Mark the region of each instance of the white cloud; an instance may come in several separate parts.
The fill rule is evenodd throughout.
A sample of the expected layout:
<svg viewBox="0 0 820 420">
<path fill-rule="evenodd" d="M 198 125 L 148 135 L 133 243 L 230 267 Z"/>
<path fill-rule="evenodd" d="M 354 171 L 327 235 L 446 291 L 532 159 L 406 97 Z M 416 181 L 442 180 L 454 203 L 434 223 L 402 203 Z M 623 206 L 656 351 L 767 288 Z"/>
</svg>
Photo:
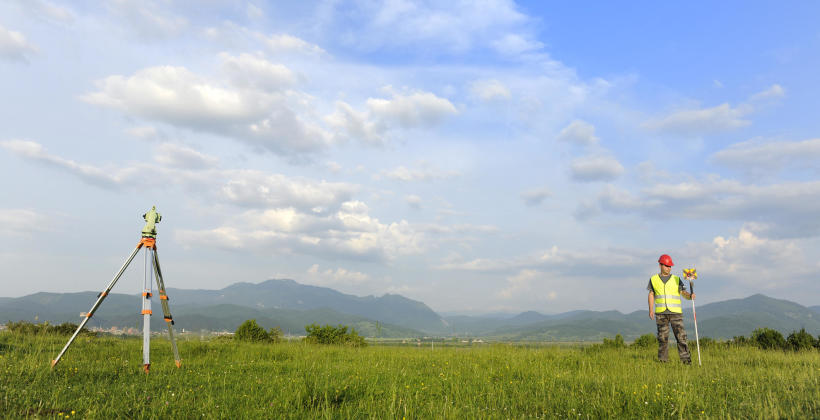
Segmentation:
<svg viewBox="0 0 820 420">
<path fill-rule="evenodd" d="M 549 189 L 545 188 L 538 188 L 522 192 L 520 196 L 524 202 L 528 206 L 536 206 L 541 204 L 544 200 L 552 195 L 552 193 Z"/>
<path fill-rule="evenodd" d="M 602 275 L 614 275 L 633 272 L 653 257 L 644 251 L 633 249 L 606 249 L 586 248 L 580 251 L 564 249 L 554 246 L 553 247 L 526 255 L 501 258 L 477 258 L 470 260 L 464 260 L 457 258 L 440 263 L 436 268 L 442 270 L 456 270 L 495 273 L 508 273 L 526 269 L 544 271 L 565 277 L 576 277 Z"/>
<path fill-rule="evenodd" d="M 37 48 L 27 40 L 25 36 L 19 32 L 7 29 L 0 25 L 0 58 L 11 60 L 26 61 L 28 60 L 28 56 L 36 52 Z"/>
<path fill-rule="evenodd" d="M 594 155 L 574 159 L 570 167 L 572 180 L 583 182 L 608 181 L 613 180 L 620 176 L 624 171 L 623 167 L 617 159 L 611 156 L 603 155 Z"/>
<path fill-rule="evenodd" d="M 306 272 L 305 283 L 328 287 L 349 286 L 360 286 L 370 281 L 370 276 L 364 273 L 356 271 L 351 271 L 340 267 L 335 270 L 329 269 L 321 270 L 318 264 L 313 264 Z"/>
<path fill-rule="evenodd" d="M 366 143 L 376 145 L 385 143 L 387 131 L 398 128 L 410 129 L 419 128 L 430 128 L 440 123 L 447 117 L 459 113 L 454 105 L 447 100 L 428 92 L 418 92 L 405 95 L 394 93 L 392 99 L 370 98 L 366 101 L 366 111 L 357 111 L 347 103 L 339 101 L 336 105 L 336 111 L 325 118 L 325 122 L 339 131 L 340 135 L 356 138 Z"/>
<path fill-rule="evenodd" d="M 246 8 L 246 15 L 251 19 L 259 19 L 265 17 L 265 12 L 259 7 L 253 4 L 249 3 Z"/>
<path fill-rule="evenodd" d="M 41 214 L 32 210 L 26 209 L 0 208 L 0 220 L 4 221 L 0 225 L 0 233 L 7 235 L 27 235 L 34 232 L 46 230 L 49 223 L 48 218 Z"/>
<path fill-rule="evenodd" d="M 757 236 L 748 226 L 743 226 L 735 236 L 727 237 L 717 236 L 709 243 L 690 243 L 683 252 L 693 260 L 699 272 L 707 273 L 710 279 L 727 283 L 726 288 L 761 290 L 779 290 L 785 287 L 796 287 L 808 279 L 814 280 L 820 264 L 804 252 L 801 241 L 790 239 L 768 239 Z"/>
<path fill-rule="evenodd" d="M 488 80 L 481 80 L 473 82 L 470 88 L 472 95 L 483 101 L 488 102 L 494 101 L 507 100 L 511 98 L 511 91 L 502 83 L 495 79 L 490 79 Z"/>
<path fill-rule="evenodd" d="M 533 282 L 540 280 L 543 274 L 535 270 L 529 269 L 524 269 L 519 271 L 516 275 L 510 276 L 506 278 L 507 283 L 507 287 L 503 289 L 499 292 L 498 296 L 504 299 L 510 299 L 531 292 Z"/>
<path fill-rule="evenodd" d="M 751 96 L 750 100 L 755 101 L 763 101 L 775 99 L 779 99 L 785 97 L 785 90 L 778 84 L 774 84 L 766 90 L 759 92 Z"/>
<path fill-rule="evenodd" d="M 311 214 L 292 209 L 250 210 L 233 217 L 222 226 L 206 230 L 181 230 L 177 232 L 177 240 L 189 245 L 211 245 L 215 243 L 234 248 L 265 252 L 274 249 L 279 253 L 310 255 L 326 258 L 345 258 L 357 260 L 390 261 L 400 256 L 423 253 L 425 239 L 424 234 L 405 221 L 383 223 L 369 215 L 369 210 L 363 202 L 351 201 L 342 204 L 337 211 L 325 214 Z"/>
<path fill-rule="evenodd" d="M 820 211 L 820 181 L 783 182 L 766 185 L 753 185 L 711 176 L 702 180 L 692 179 L 675 183 L 654 183 L 635 193 L 608 186 L 597 197 L 597 208 L 609 212 L 639 213 L 656 219 L 671 220 L 675 219 L 752 221 L 765 224 L 767 229 L 759 231 L 771 237 L 814 237 L 820 235 L 820 220 L 816 216 Z"/>
<path fill-rule="evenodd" d="M 112 174 L 112 171 L 108 171 L 94 166 L 86 165 L 48 153 L 44 147 L 40 144 L 32 141 L 20 140 L 7 140 L 5 141 L 0 141 L 0 146 L 19 156 L 36 161 L 65 170 L 79 177 L 84 181 L 97 186 L 105 188 L 114 188 L 122 181 L 121 174 Z"/>
<path fill-rule="evenodd" d="M 598 143 L 599 139 L 595 134 L 595 128 L 593 125 L 581 120 L 574 120 L 559 133 L 556 140 L 582 145 L 592 145 Z"/>
<path fill-rule="evenodd" d="M 351 46 L 366 50 L 412 46 L 435 45 L 437 51 L 462 52 L 484 47 L 513 48 L 509 52 L 531 49 L 536 43 L 528 40 L 527 25 L 531 22 L 528 17 L 516 10 L 516 4 L 509 0 L 493 0 L 478 2 L 413 2 L 388 0 L 374 2 L 340 3 L 333 6 L 338 9 L 334 15 L 343 17 L 346 30 L 344 39 Z M 351 17 L 357 20 L 353 25 L 348 25 Z"/>
<path fill-rule="evenodd" d="M 817 164 L 820 160 L 820 139 L 810 139 L 801 141 L 767 141 L 752 140 L 734 144 L 727 148 L 713 154 L 710 159 L 718 163 L 744 171 L 753 173 L 777 171 L 782 169 L 809 168 L 816 170 L 820 168 Z"/>
<path fill-rule="evenodd" d="M 216 167 L 218 163 L 218 159 L 189 148 L 171 143 L 163 143 L 155 148 L 154 158 L 156 162 L 166 166 L 182 169 L 191 169 L 195 170 L 212 168 Z"/>
<path fill-rule="evenodd" d="M 458 113 L 454 105 L 447 100 L 428 92 L 416 92 L 408 95 L 394 94 L 391 99 L 371 98 L 367 100 L 367 106 L 372 115 L 376 118 L 390 123 L 394 123 L 406 128 L 435 126 L 447 117 Z"/>
<path fill-rule="evenodd" d="M 690 136 L 697 136 L 732 130 L 744 127 L 752 122 L 742 118 L 753 110 L 747 105 L 741 105 L 734 108 L 725 103 L 714 107 L 702 109 L 690 109 L 677 111 L 665 116 L 649 120 L 641 124 L 644 128 L 654 131 L 677 135 Z"/>
<path fill-rule="evenodd" d="M 144 140 L 157 140 L 160 136 L 159 132 L 156 127 L 150 126 L 137 126 L 135 127 L 131 127 L 125 130 L 126 133 L 134 137 Z"/>
<path fill-rule="evenodd" d="M 328 135 L 322 128 L 307 120 L 297 112 L 296 108 L 305 106 L 306 98 L 294 92 L 265 92 L 251 88 L 245 89 L 214 82 L 194 73 L 183 67 L 163 66 L 143 69 L 131 76 L 110 76 L 97 83 L 99 91 L 83 95 L 83 99 L 90 103 L 122 110 L 134 115 L 198 131 L 211 132 L 240 140 L 256 148 L 287 156 L 298 156 L 313 153 L 328 147 Z M 252 80 L 256 83 L 275 83 L 285 73 L 283 69 L 249 56 L 235 61 L 234 71 L 253 70 L 244 80 Z M 229 62 L 236 59 L 228 57 Z"/>
<path fill-rule="evenodd" d="M 445 179 L 459 176 L 461 174 L 456 171 L 446 171 L 438 169 L 426 163 L 422 162 L 417 168 L 408 168 L 402 165 L 389 170 L 382 170 L 378 175 L 374 176 L 374 179 L 388 178 L 389 179 L 407 182 L 420 181 L 427 181 Z"/>
<path fill-rule="evenodd" d="M 319 214 L 335 212 L 357 192 L 359 187 L 351 184 L 273 174 L 256 170 L 219 169 L 216 158 L 183 146 L 165 143 L 158 146 L 154 164 L 142 162 L 108 167 L 102 167 L 81 163 L 48 153 L 42 145 L 33 141 L 10 140 L 0 142 L 1 147 L 21 157 L 48 165 L 65 171 L 92 185 L 110 189 L 122 188 L 138 178 L 159 185 L 178 185 L 205 195 L 210 199 L 246 208 L 294 208 L 304 212 Z M 143 173 L 152 173 L 153 177 L 143 178 Z"/>
<path fill-rule="evenodd" d="M 272 63 L 260 57 L 245 53 L 235 57 L 223 52 L 220 56 L 224 71 L 228 74 L 234 86 L 245 88 L 257 89 L 267 91 L 280 91 L 296 84 L 298 78 L 296 74 L 284 65 Z"/>
<path fill-rule="evenodd" d="M 266 36 L 259 34 L 257 36 L 263 43 L 269 51 L 276 54 L 281 53 L 300 53 L 310 55 L 322 55 L 326 53 L 319 45 L 312 44 L 292 35 L 284 34 L 277 34 Z"/>
<path fill-rule="evenodd" d="M 321 212 L 338 209 L 342 202 L 348 201 L 358 188 L 351 184 L 312 180 L 304 178 L 293 178 L 278 174 L 269 174 L 261 171 L 245 170 L 232 170 L 225 173 L 226 180 L 220 189 L 220 196 L 229 202 L 244 207 L 266 208 L 271 207 L 293 207 L 307 211 L 314 210 Z"/>
<path fill-rule="evenodd" d="M 140 39 L 148 41 L 161 41 L 181 35 L 190 25 L 186 18 L 174 15 L 155 1 L 149 0 L 112 0 L 106 3 L 110 12 L 118 18 L 117 20 L 130 28 Z"/>
<path fill-rule="evenodd" d="M 405 198 L 405 202 L 411 207 L 415 209 L 419 209 L 421 208 L 421 204 L 423 200 L 417 195 L 406 195 Z"/>
<path fill-rule="evenodd" d="M 525 53 L 541 50 L 544 46 L 544 44 L 540 42 L 518 34 L 512 33 L 508 33 L 502 37 L 492 42 L 491 41 L 491 46 L 498 52 L 505 55 L 519 55 Z"/>
<path fill-rule="evenodd" d="M 51 2 L 43 0 L 18 0 L 15 2 L 23 8 L 23 9 L 37 17 L 53 21 L 65 23 L 72 23 L 75 18 L 74 12 L 70 9 L 64 6 L 59 6 Z"/>
</svg>

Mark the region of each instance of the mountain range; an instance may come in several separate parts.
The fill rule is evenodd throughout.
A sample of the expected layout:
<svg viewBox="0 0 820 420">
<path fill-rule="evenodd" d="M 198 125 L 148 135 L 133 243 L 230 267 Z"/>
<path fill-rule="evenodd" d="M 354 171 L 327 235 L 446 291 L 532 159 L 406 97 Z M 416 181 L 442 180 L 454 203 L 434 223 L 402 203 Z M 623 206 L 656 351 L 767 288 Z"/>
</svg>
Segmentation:
<svg viewBox="0 0 820 420">
<path fill-rule="evenodd" d="M 302 335 L 308 323 L 350 325 L 366 337 L 405 338 L 427 336 L 467 336 L 509 341 L 596 341 L 619 334 L 628 340 L 656 330 L 645 309 L 625 314 L 618 311 L 598 311 L 578 310 L 552 315 L 529 311 L 512 316 L 501 315 L 469 316 L 459 315 L 441 316 L 423 303 L 395 294 L 386 294 L 380 297 L 345 294 L 329 288 L 301 284 L 291 280 L 267 280 L 261 283 L 237 283 L 219 290 L 167 289 L 176 327 L 188 331 L 232 331 L 246 319 L 253 319 L 266 328 L 280 326 L 287 334 Z M 707 304 L 697 308 L 699 333 L 701 337 L 724 338 L 749 334 L 757 327 L 775 328 L 785 334 L 803 328 L 815 336 L 820 334 L 820 306 L 805 307 L 793 302 L 757 294 L 743 299 L 735 299 Z M 41 293 L 15 298 L 0 298 L 0 321 L 17 320 L 63 322 L 79 322 L 81 311 L 87 311 L 96 298 L 96 292 L 64 293 Z M 90 327 L 140 328 L 141 318 L 137 315 L 141 305 L 139 296 L 111 293 L 91 320 Z M 684 309 L 686 328 L 692 330 L 691 311 Z M 164 328 L 164 323 L 155 316 L 154 329 Z M 159 302 L 154 302 L 155 312 L 160 313 Z"/>
</svg>

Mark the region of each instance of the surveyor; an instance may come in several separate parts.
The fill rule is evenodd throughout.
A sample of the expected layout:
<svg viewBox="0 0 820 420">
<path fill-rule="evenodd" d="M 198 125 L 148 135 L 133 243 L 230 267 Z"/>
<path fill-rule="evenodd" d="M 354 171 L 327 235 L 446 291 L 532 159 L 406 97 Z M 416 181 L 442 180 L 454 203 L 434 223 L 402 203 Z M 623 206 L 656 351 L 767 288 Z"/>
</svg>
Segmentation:
<svg viewBox="0 0 820 420">
<path fill-rule="evenodd" d="M 647 287 L 648 292 L 649 318 L 656 321 L 658 342 L 659 346 L 658 353 L 659 362 L 668 362 L 668 338 L 670 325 L 675 336 L 680 360 L 685 364 L 691 364 L 690 354 L 688 349 L 686 333 L 684 328 L 682 312 L 681 295 L 689 300 L 695 299 L 695 294 L 688 293 L 685 289 L 683 283 L 679 277 L 671 274 L 672 259 L 669 255 L 665 254 L 658 259 L 660 273 L 652 276 Z"/>
</svg>

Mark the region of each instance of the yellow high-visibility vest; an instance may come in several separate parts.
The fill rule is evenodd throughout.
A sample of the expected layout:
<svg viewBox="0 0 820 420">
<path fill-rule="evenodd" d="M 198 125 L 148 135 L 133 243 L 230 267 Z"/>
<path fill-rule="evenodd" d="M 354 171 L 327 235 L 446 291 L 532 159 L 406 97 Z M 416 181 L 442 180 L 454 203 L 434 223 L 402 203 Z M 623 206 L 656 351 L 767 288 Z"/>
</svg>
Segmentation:
<svg viewBox="0 0 820 420">
<path fill-rule="evenodd" d="M 673 313 L 682 313 L 681 302 L 681 297 L 679 291 L 680 278 L 672 274 L 668 281 L 664 284 L 658 274 L 651 277 L 651 282 L 655 298 L 655 312 L 658 313 L 667 310 Z"/>
</svg>

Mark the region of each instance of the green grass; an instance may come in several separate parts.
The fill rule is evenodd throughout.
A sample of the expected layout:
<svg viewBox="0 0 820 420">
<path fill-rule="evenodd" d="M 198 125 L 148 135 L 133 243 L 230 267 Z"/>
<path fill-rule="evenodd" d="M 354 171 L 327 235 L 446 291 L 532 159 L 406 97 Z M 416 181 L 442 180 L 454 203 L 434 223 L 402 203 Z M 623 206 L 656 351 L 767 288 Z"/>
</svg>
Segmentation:
<svg viewBox="0 0 820 420">
<path fill-rule="evenodd" d="M 362 348 L 307 345 L 295 342 L 276 344 L 242 344 L 229 341 L 183 341 L 179 344 L 184 366 L 176 369 L 167 340 L 153 339 L 151 374 L 141 373 L 141 341 L 134 338 L 79 338 L 53 371 L 48 364 L 65 342 L 64 337 L 28 337 L 0 332 L 0 415 L 12 418 L 113 418 L 583 418 L 820 418 L 820 352 L 793 353 L 745 348 L 716 347 L 703 352 L 704 367 L 684 366 L 677 361 L 673 343 L 668 365 L 654 362 L 656 349 L 609 349 L 581 347 L 484 345 L 469 347 L 422 347 L 372 346 Z"/>
</svg>

